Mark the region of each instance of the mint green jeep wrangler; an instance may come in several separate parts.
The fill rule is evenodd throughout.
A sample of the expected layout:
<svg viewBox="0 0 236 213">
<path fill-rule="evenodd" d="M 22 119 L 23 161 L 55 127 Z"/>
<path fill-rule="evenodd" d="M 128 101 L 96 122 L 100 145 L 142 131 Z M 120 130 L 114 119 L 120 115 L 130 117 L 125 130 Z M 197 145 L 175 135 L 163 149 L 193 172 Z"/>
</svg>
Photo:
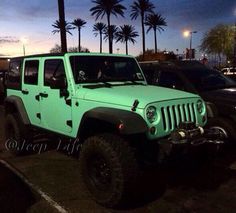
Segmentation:
<svg viewBox="0 0 236 213">
<path fill-rule="evenodd" d="M 206 133 L 202 127 L 207 123 L 206 108 L 202 99 L 197 95 L 176 90 L 153 86 L 148 86 L 141 70 L 135 59 L 130 56 L 83 53 L 67 53 L 53 55 L 49 54 L 21 57 L 11 59 L 9 69 L 6 78 L 7 96 L 5 100 L 5 130 L 6 140 L 13 140 L 20 144 L 24 142 L 32 142 L 31 128 L 41 129 L 79 141 L 81 145 L 79 157 L 81 177 L 91 195 L 98 203 L 108 206 L 118 205 L 129 191 L 136 177 L 139 163 L 147 159 L 160 161 L 177 147 L 184 146 L 195 146 L 210 143 L 216 144 L 220 143 L 215 133 Z"/>
</svg>

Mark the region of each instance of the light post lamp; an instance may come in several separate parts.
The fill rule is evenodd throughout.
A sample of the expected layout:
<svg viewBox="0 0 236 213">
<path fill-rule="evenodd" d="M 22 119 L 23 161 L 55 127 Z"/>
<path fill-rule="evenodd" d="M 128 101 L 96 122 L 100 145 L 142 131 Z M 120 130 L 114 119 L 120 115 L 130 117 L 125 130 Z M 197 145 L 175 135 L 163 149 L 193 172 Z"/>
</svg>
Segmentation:
<svg viewBox="0 0 236 213">
<path fill-rule="evenodd" d="M 191 61 L 192 57 L 192 52 L 193 54 L 192 47 L 192 37 L 194 33 L 197 33 L 197 31 L 184 31 L 183 35 L 185 36 L 183 37 L 190 37 L 189 53 L 189 58 Z"/>
</svg>

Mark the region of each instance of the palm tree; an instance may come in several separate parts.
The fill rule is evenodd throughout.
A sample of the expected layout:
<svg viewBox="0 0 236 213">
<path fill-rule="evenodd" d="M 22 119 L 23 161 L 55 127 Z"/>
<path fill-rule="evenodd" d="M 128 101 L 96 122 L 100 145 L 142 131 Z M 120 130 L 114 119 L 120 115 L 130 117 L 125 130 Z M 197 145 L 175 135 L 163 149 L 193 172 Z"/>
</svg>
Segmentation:
<svg viewBox="0 0 236 213">
<path fill-rule="evenodd" d="M 139 15 L 141 17 L 142 35 L 143 53 L 144 55 L 145 53 L 145 31 L 144 27 L 145 15 L 153 12 L 153 9 L 156 7 L 148 0 L 135 0 L 131 6 L 131 13 L 130 15 L 132 20 L 134 19 L 136 20 Z"/>
<path fill-rule="evenodd" d="M 74 20 L 71 24 L 75 26 L 78 30 L 78 52 L 81 52 L 81 28 L 84 27 L 84 26 L 87 22 L 79 18 L 78 18 Z"/>
<path fill-rule="evenodd" d="M 111 15 L 113 15 L 117 17 L 119 15 L 123 17 L 124 17 L 124 11 L 126 8 L 121 4 L 120 3 L 124 0 L 92 0 L 92 4 L 93 3 L 97 5 L 95 6 L 90 9 L 91 15 L 96 17 L 96 21 L 100 16 L 101 20 L 106 14 L 107 19 L 108 31 L 109 49 L 109 53 L 111 53 L 113 52 L 110 26 L 111 26 L 110 19 Z"/>
<path fill-rule="evenodd" d="M 113 47 L 113 40 L 116 39 L 116 34 L 118 31 L 118 27 L 115 25 L 110 25 L 110 31 L 107 25 L 106 29 L 105 27 L 104 33 L 104 37 L 105 41 L 109 40 L 109 36 L 110 38 L 111 44 Z"/>
<path fill-rule="evenodd" d="M 60 30 L 61 42 L 61 52 L 67 52 L 67 44 L 66 35 L 66 31 L 65 27 L 66 29 L 65 15 L 64 4 L 64 0 L 58 0 L 58 7 L 59 19 L 59 23 L 61 23 L 61 24 L 57 26 L 60 26 Z"/>
<path fill-rule="evenodd" d="M 58 33 L 60 32 L 63 24 L 61 24 L 59 20 L 57 20 L 51 25 L 55 28 L 52 32 L 53 34 Z M 73 34 L 69 31 L 75 28 L 71 26 L 73 25 L 69 24 L 66 20 L 64 26 L 65 24 L 65 31 L 71 35 Z"/>
<path fill-rule="evenodd" d="M 149 14 L 146 18 L 145 25 L 148 26 L 147 33 L 152 29 L 153 29 L 154 33 L 155 50 L 155 53 L 157 53 L 157 38 L 156 31 L 158 30 L 160 32 L 165 30 L 161 27 L 163 26 L 167 26 L 167 24 L 165 20 L 166 19 L 161 16 L 161 15 L 157 13 L 152 13 L 154 14 Z"/>
<path fill-rule="evenodd" d="M 95 23 L 93 27 L 93 31 L 95 32 L 94 34 L 96 37 L 99 33 L 100 39 L 100 53 L 102 53 L 102 36 L 104 33 L 105 27 L 106 29 L 106 24 L 102 23 L 103 22 L 97 22 L 99 23 Z"/>
<path fill-rule="evenodd" d="M 138 36 L 138 32 L 136 31 L 135 30 L 134 26 L 130 25 L 122 25 L 124 26 L 120 26 L 120 28 L 118 32 L 116 34 L 116 42 L 117 42 L 121 41 L 119 42 L 125 43 L 126 47 L 126 53 L 128 56 L 128 43 L 129 41 L 133 43 L 133 44 L 137 41 L 134 38 Z"/>
</svg>

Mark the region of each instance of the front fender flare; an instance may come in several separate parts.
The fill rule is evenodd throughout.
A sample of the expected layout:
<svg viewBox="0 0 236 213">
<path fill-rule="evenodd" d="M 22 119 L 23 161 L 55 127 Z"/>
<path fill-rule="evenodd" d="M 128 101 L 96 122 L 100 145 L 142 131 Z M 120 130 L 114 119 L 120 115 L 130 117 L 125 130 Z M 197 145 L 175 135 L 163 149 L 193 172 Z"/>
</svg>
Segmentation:
<svg viewBox="0 0 236 213">
<path fill-rule="evenodd" d="M 147 125 L 144 119 L 138 114 L 134 112 L 112 108 L 103 107 L 99 107 L 88 111 L 84 114 L 83 119 L 82 117 L 80 128 L 81 128 L 87 119 L 94 119 L 104 121 L 113 125 L 119 129 L 119 130 L 121 134 L 132 134 L 145 133 L 148 129 Z M 119 128 L 119 125 L 121 125 L 121 123 L 123 128 Z"/>
</svg>

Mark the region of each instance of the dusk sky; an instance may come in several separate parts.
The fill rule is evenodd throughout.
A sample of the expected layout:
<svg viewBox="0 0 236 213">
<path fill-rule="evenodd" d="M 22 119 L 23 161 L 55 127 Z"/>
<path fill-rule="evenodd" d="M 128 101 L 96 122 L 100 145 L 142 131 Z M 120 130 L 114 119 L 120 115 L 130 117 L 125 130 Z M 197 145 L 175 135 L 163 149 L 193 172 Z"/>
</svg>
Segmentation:
<svg viewBox="0 0 236 213">
<path fill-rule="evenodd" d="M 52 47 L 56 44 L 60 44 L 59 34 L 52 35 L 52 24 L 58 17 L 57 0 L 0 0 L 0 55 L 11 55 L 9 56 L 23 55 L 23 51 L 21 39 L 24 38 L 27 40 L 26 46 L 26 54 L 33 54 L 49 52 Z M 203 35 L 211 28 L 218 24 L 234 24 L 236 20 L 236 0 L 152 0 L 156 7 L 156 11 L 166 18 L 167 26 L 164 32 L 158 33 L 158 49 L 163 50 L 175 51 L 179 48 L 179 53 L 183 53 L 186 47 L 189 47 L 189 38 L 184 38 L 182 32 L 185 30 L 198 31 L 193 36 L 193 48 L 198 48 Z M 95 37 L 92 31 L 93 25 L 95 22 L 95 18 L 91 16 L 89 9 L 95 5 L 90 0 L 65 0 L 65 10 L 66 20 L 70 22 L 77 18 L 83 19 L 88 22 L 82 30 L 82 34 L 81 45 L 88 48 L 92 52 L 99 52 L 99 37 Z M 129 53 L 135 56 L 139 54 L 142 50 L 141 39 L 141 22 L 139 18 L 135 21 L 131 21 L 130 16 L 130 6 L 134 0 L 127 0 L 122 2 L 127 9 L 125 13 L 125 18 L 119 17 L 112 17 L 111 23 L 117 25 L 130 24 L 134 25 L 136 29 L 140 34 L 135 45 L 129 42 Z M 68 47 L 77 47 L 77 30 L 72 30 L 73 36 L 67 34 Z M 151 30 L 146 37 L 146 47 L 150 49 L 154 48 L 153 32 Z M 122 43 L 114 43 L 114 54 L 119 47 L 119 53 L 125 53 L 125 45 Z M 108 42 L 104 43 L 104 52 L 108 52 Z M 102 20 L 97 20 L 106 23 L 106 19 Z"/>
</svg>

